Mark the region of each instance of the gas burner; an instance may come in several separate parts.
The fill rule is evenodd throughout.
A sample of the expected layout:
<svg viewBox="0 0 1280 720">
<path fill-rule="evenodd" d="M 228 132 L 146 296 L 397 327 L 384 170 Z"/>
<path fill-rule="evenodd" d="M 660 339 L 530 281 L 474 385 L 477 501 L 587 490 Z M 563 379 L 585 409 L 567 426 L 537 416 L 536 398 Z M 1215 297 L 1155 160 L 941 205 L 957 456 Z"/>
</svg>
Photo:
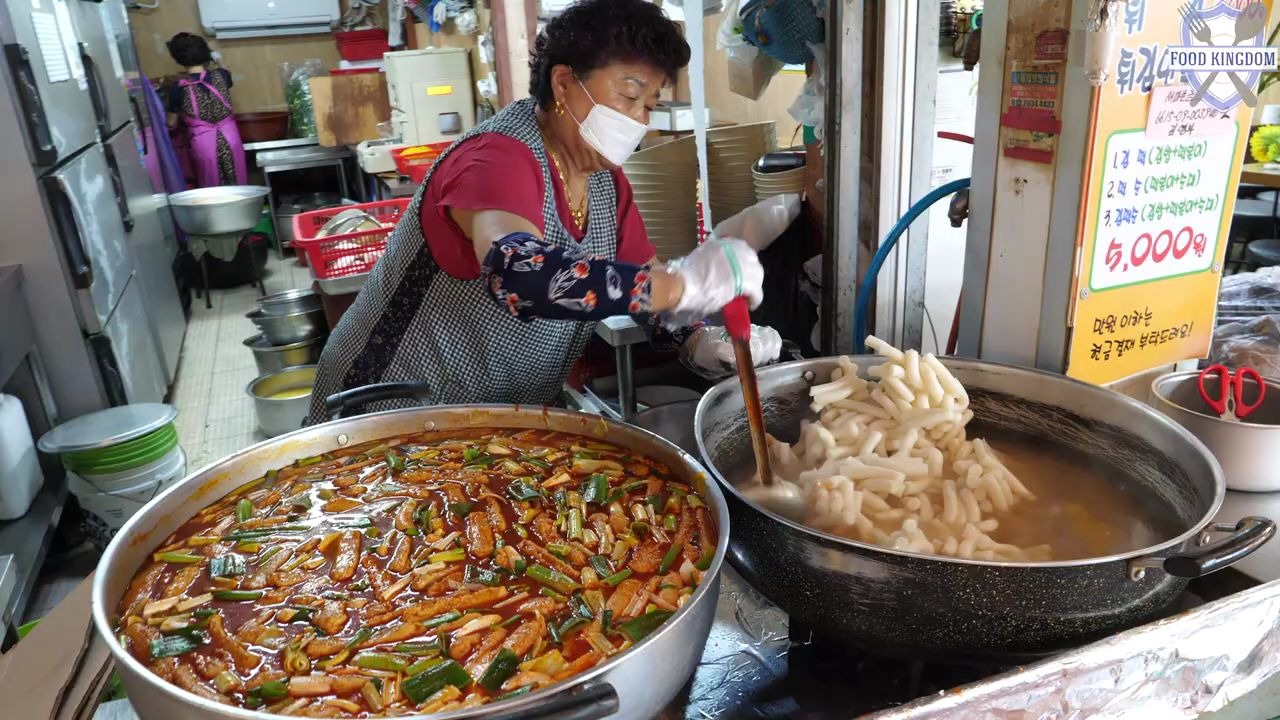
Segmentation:
<svg viewBox="0 0 1280 720">
<path fill-rule="evenodd" d="M 792 621 L 747 585 L 727 566 L 723 574 L 721 601 L 702 664 L 683 695 L 659 716 L 662 720 L 702 720 L 706 718 L 765 720 L 842 720 L 891 709 L 1021 668 L 991 663 L 968 665 L 942 664 L 929 659 L 894 659 L 863 651 Z M 1191 582 L 1187 591 L 1158 616 L 1171 617 L 1259 584 L 1231 568 Z"/>
<path fill-rule="evenodd" d="M 816 716 L 829 717 L 835 708 L 856 715 L 878 711 L 1004 672 L 1011 668 L 992 664 L 955 665 L 932 662 L 922 659 L 905 659 L 880 656 L 834 641 L 793 622 L 790 628 L 791 647 L 788 656 L 789 665 L 788 684 L 794 697 L 816 700 L 816 706 L 802 708 Z"/>
</svg>

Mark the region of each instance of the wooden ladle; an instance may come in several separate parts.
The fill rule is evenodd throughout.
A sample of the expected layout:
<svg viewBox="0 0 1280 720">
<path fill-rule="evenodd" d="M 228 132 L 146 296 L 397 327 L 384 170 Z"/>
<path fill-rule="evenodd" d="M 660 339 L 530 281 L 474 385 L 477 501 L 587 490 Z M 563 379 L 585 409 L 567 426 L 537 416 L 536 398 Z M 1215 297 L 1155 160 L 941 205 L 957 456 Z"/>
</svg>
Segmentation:
<svg viewBox="0 0 1280 720">
<path fill-rule="evenodd" d="M 761 482 L 768 487 L 773 483 L 763 412 L 750 345 L 751 327 L 749 308 L 745 298 L 739 297 L 726 306 L 722 312 L 726 329 L 733 345 L 756 462 Z"/>
</svg>

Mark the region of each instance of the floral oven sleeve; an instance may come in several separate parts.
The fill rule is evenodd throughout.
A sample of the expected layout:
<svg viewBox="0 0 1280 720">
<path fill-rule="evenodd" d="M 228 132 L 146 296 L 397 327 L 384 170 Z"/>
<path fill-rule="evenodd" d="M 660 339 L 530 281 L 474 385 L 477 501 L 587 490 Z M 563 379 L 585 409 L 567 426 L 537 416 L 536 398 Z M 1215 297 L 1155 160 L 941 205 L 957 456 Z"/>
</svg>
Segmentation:
<svg viewBox="0 0 1280 720">
<path fill-rule="evenodd" d="M 590 256 L 579 250 L 556 247 L 525 233 L 514 233 L 493 244 L 484 262 L 490 296 L 514 316 L 526 320 L 539 318 L 554 319 L 599 320 L 616 315 L 632 315 L 647 328 L 652 342 L 662 349 L 678 346 L 687 334 L 679 331 L 666 331 L 651 312 L 652 279 L 650 267 L 612 261 Z"/>
</svg>

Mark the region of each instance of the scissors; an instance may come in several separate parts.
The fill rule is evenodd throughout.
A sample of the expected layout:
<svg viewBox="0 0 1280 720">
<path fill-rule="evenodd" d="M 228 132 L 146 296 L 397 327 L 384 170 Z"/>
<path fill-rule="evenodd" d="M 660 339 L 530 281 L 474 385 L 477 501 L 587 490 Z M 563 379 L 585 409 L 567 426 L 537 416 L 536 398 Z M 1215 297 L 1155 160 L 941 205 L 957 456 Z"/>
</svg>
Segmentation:
<svg viewBox="0 0 1280 720">
<path fill-rule="evenodd" d="M 1238 422 L 1252 413 L 1262 404 L 1265 395 L 1266 385 L 1260 375 L 1252 367 L 1244 367 L 1234 373 L 1222 364 L 1215 364 L 1203 370 L 1198 377 L 1198 387 L 1201 398 L 1224 420 Z M 1249 405 L 1244 402 L 1245 379 L 1252 381 L 1259 391 L 1255 401 Z M 1206 380 L 1215 375 L 1219 377 L 1215 393 L 1211 393 Z"/>
</svg>

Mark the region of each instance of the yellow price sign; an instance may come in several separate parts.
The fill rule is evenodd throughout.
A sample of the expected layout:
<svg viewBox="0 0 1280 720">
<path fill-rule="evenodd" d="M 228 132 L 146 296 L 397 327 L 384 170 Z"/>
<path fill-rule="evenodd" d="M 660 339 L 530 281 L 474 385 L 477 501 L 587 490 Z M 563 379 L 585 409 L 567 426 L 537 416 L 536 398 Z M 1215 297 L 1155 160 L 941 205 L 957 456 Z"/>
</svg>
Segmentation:
<svg viewBox="0 0 1280 720">
<path fill-rule="evenodd" d="M 1252 109 L 1242 103 L 1228 114 L 1202 108 L 1191 87 L 1179 86 L 1183 79 L 1167 63 L 1167 48 L 1184 44 L 1183 20 L 1178 13 L 1157 11 L 1152 0 L 1129 2 L 1121 23 L 1124 36 L 1106 84 L 1096 92 L 1096 118 L 1089 145 L 1080 233 L 1068 376 L 1103 385 L 1167 363 L 1207 356 L 1211 342 L 1226 245 Z"/>
</svg>

